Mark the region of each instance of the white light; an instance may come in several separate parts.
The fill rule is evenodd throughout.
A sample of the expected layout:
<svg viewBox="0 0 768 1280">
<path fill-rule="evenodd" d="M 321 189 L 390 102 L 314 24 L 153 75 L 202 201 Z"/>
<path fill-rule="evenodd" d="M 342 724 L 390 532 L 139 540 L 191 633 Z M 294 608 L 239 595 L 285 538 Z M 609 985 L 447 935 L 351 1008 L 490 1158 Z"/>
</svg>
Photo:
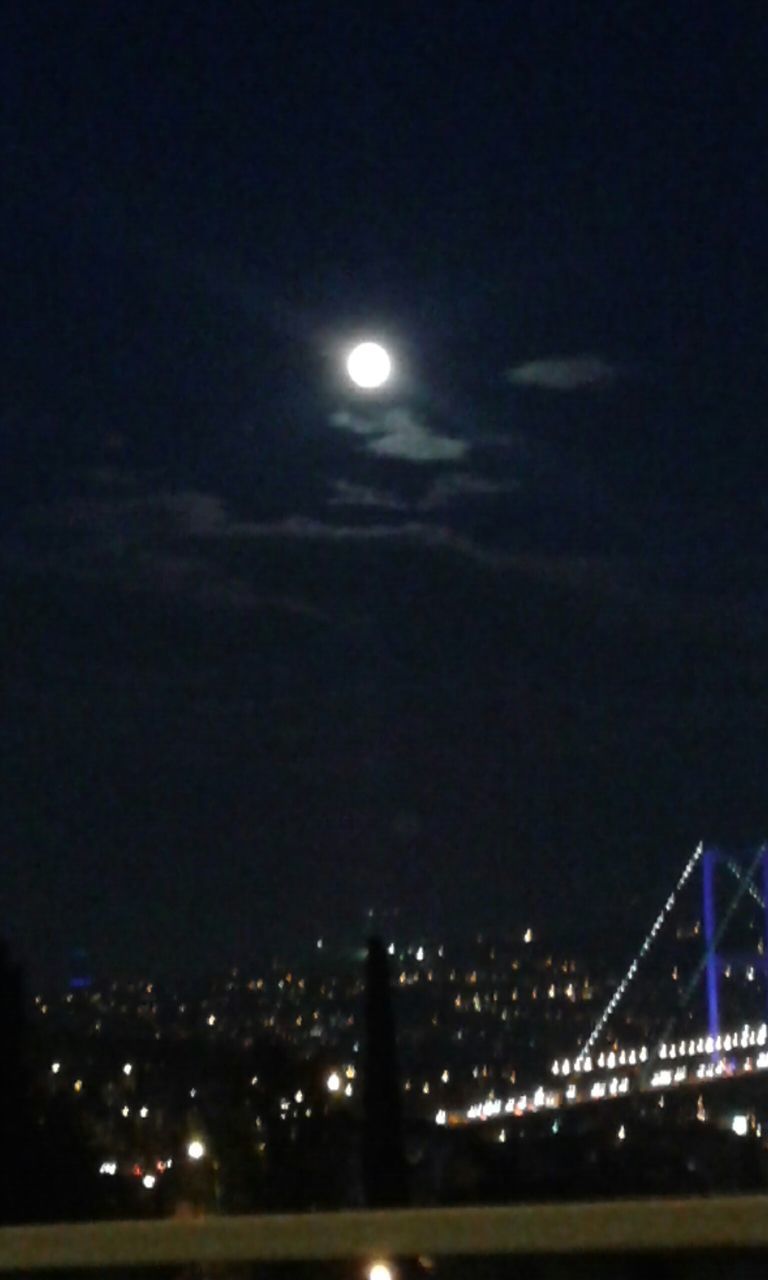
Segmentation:
<svg viewBox="0 0 768 1280">
<path fill-rule="evenodd" d="M 110 1161 L 105 1161 L 100 1166 L 99 1173 L 103 1175 L 114 1176 L 117 1171 L 117 1166 L 116 1162 Z"/>
<path fill-rule="evenodd" d="M 393 1280 L 393 1271 L 389 1264 L 382 1261 L 377 1261 L 370 1265 L 368 1272 L 368 1280 Z"/>
<path fill-rule="evenodd" d="M 197 1162 L 205 1156 L 206 1150 L 203 1142 L 198 1139 L 192 1139 L 187 1146 L 187 1154 L 190 1159 Z"/>
<path fill-rule="evenodd" d="M 345 1096 L 349 1098 L 353 1096 L 353 1087 L 351 1083 L 347 1083 L 344 1090 Z M 428 1093 L 430 1088 L 426 1084 L 423 1092 Z"/>
<path fill-rule="evenodd" d="M 439 1126 L 444 1126 L 447 1121 L 447 1114 L 445 1110 L 441 1108 L 436 1114 L 435 1119 L 435 1123 Z"/>
<path fill-rule="evenodd" d="M 213 1027 L 216 1023 L 216 1015 L 212 1013 L 208 1016 L 207 1020 L 208 1026 Z"/>
<path fill-rule="evenodd" d="M 150 1174 L 146 1174 L 142 1179 L 142 1185 L 147 1189 L 153 1189 L 156 1183 L 156 1179 L 155 1175 Z"/>
<path fill-rule="evenodd" d="M 318 938 L 316 945 L 318 950 L 322 950 L 323 946 L 323 940 L 321 937 L 319 940 Z"/>
<path fill-rule="evenodd" d="M 60 1072 L 61 1066 L 60 1062 L 55 1062 L 51 1064 L 51 1070 L 53 1074 L 57 1074 Z"/>
<path fill-rule="evenodd" d="M 329 1092 L 336 1093 L 341 1089 L 341 1078 L 338 1073 L 334 1071 L 327 1077 L 326 1086 Z"/>
<path fill-rule="evenodd" d="M 294 1099 L 296 1103 L 301 1104 L 304 1098 L 303 1091 L 300 1089 L 295 1092 Z"/>
<path fill-rule="evenodd" d="M 125 1063 L 122 1068 L 124 1076 L 130 1076 L 133 1068 L 131 1063 Z"/>
<path fill-rule="evenodd" d="M 421 946 L 419 946 L 416 952 L 416 958 L 417 962 L 422 962 L 424 959 L 424 948 Z"/>
<path fill-rule="evenodd" d="M 686 864 L 673 891 L 669 896 L 626 973 L 595 1025 L 589 1037 L 580 1050 L 580 1057 L 591 1049 L 599 1037 L 608 1020 L 637 972 L 639 958 L 647 953 L 655 938 L 675 904 L 677 895 L 689 877 L 703 853 L 703 845 L 701 842 L 696 848 Z"/>
<path fill-rule="evenodd" d="M 392 365 L 388 353 L 380 344 L 373 342 L 364 342 L 357 345 L 348 355 L 346 367 L 351 380 L 362 389 L 375 389 L 384 385 L 390 377 Z"/>
<path fill-rule="evenodd" d="M 749 1124 L 748 1116 L 738 1114 L 733 1116 L 731 1124 L 732 1131 L 738 1136 L 746 1136 L 748 1132 Z"/>
<path fill-rule="evenodd" d="M 141 1118 L 146 1118 L 148 1115 L 148 1108 L 145 1106 L 141 1107 L 139 1114 Z"/>
<path fill-rule="evenodd" d="M 617 1136 L 619 1141 L 624 1141 L 626 1137 L 626 1133 L 625 1126 L 622 1124 L 619 1129 Z"/>
<path fill-rule="evenodd" d="M 127 1118 L 130 1112 L 130 1108 L 125 1104 L 122 1109 L 121 1113 L 124 1118 Z"/>
<path fill-rule="evenodd" d="M 395 956 L 395 944 L 392 942 L 388 945 L 387 952 L 389 956 Z"/>
</svg>

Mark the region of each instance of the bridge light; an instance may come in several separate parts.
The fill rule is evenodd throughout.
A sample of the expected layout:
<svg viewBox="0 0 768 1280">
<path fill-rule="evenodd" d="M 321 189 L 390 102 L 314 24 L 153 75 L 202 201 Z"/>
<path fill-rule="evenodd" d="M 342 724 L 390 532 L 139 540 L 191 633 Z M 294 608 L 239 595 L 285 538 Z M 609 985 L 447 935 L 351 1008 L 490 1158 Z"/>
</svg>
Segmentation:
<svg viewBox="0 0 768 1280">
<path fill-rule="evenodd" d="M 367 1275 L 368 1280 L 394 1280 L 392 1267 L 388 1263 L 381 1261 L 376 1261 L 370 1265 Z"/>
</svg>

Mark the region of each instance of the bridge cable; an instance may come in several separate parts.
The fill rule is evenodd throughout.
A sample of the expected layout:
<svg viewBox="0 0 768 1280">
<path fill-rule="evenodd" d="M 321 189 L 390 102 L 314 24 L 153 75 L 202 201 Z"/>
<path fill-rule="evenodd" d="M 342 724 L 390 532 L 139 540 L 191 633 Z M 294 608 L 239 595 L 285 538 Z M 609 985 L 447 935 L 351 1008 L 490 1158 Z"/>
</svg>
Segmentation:
<svg viewBox="0 0 768 1280">
<path fill-rule="evenodd" d="M 677 897 L 699 861 L 704 851 L 703 842 L 700 842 L 685 865 L 674 888 L 664 904 L 630 965 L 575 1059 L 576 1064 L 585 1058 L 597 1040 L 609 1019 L 616 1009 L 636 975 L 640 962 L 649 951 L 656 937 L 676 903 Z"/>
<path fill-rule="evenodd" d="M 706 968 L 709 952 L 706 949 L 683 992 L 679 1009 L 669 1020 L 654 1050 L 649 1056 L 640 1076 L 641 1088 L 646 1086 L 653 1065 L 659 1056 L 662 1045 L 668 1041 L 677 1019 L 686 1008 Z M 741 879 L 734 895 L 725 912 L 716 931 L 712 944 L 712 951 L 716 950 L 731 920 L 752 882 L 752 877 L 768 847 L 765 843 L 759 847 L 745 874 Z"/>
</svg>

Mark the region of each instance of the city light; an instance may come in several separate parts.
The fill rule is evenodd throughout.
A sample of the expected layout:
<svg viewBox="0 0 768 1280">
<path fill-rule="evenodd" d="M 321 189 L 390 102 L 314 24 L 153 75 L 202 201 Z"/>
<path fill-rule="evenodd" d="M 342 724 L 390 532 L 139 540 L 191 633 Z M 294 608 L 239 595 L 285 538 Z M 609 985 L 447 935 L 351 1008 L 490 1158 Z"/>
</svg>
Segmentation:
<svg viewBox="0 0 768 1280">
<path fill-rule="evenodd" d="M 117 1164 L 113 1161 L 104 1161 L 100 1166 L 99 1173 L 103 1175 L 114 1176 L 117 1172 Z"/>
<path fill-rule="evenodd" d="M 329 1092 L 333 1094 L 339 1092 L 342 1083 L 340 1075 L 335 1070 L 328 1075 L 326 1082 L 326 1086 Z"/>
<path fill-rule="evenodd" d="M 154 1188 L 156 1181 L 156 1176 L 152 1174 L 145 1174 L 142 1179 L 142 1184 L 146 1189 L 150 1189 Z"/>
<path fill-rule="evenodd" d="M 187 1156 L 193 1161 L 200 1161 L 206 1154 L 206 1149 L 204 1143 L 199 1139 L 192 1139 L 187 1146 Z"/>
<path fill-rule="evenodd" d="M 51 1070 L 53 1074 L 57 1074 L 60 1072 L 61 1066 L 60 1062 L 57 1061 L 52 1063 Z"/>
<path fill-rule="evenodd" d="M 368 1280 L 394 1280 L 393 1270 L 388 1263 L 381 1261 L 377 1261 L 370 1265 L 368 1272 Z"/>
<path fill-rule="evenodd" d="M 122 1066 L 123 1073 L 126 1077 L 131 1075 L 133 1068 L 131 1063 L 127 1062 Z"/>
<path fill-rule="evenodd" d="M 732 1117 L 731 1126 L 733 1133 L 739 1136 L 747 1136 L 749 1128 L 749 1119 L 747 1115 L 737 1114 Z"/>
</svg>

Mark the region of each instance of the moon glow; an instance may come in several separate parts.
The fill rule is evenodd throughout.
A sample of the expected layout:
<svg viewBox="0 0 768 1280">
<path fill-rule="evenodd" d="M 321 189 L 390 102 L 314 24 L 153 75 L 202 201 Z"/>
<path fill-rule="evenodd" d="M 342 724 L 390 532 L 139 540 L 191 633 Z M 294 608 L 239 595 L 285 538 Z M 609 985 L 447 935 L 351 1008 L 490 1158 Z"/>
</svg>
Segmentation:
<svg viewBox="0 0 768 1280">
<path fill-rule="evenodd" d="M 348 356 L 346 365 L 349 376 L 356 385 L 363 389 L 375 389 L 382 386 L 390 377 L 392 366 L 389 354 L 380 344 L 368 341 L 356 345 Z"/>
</svg>

